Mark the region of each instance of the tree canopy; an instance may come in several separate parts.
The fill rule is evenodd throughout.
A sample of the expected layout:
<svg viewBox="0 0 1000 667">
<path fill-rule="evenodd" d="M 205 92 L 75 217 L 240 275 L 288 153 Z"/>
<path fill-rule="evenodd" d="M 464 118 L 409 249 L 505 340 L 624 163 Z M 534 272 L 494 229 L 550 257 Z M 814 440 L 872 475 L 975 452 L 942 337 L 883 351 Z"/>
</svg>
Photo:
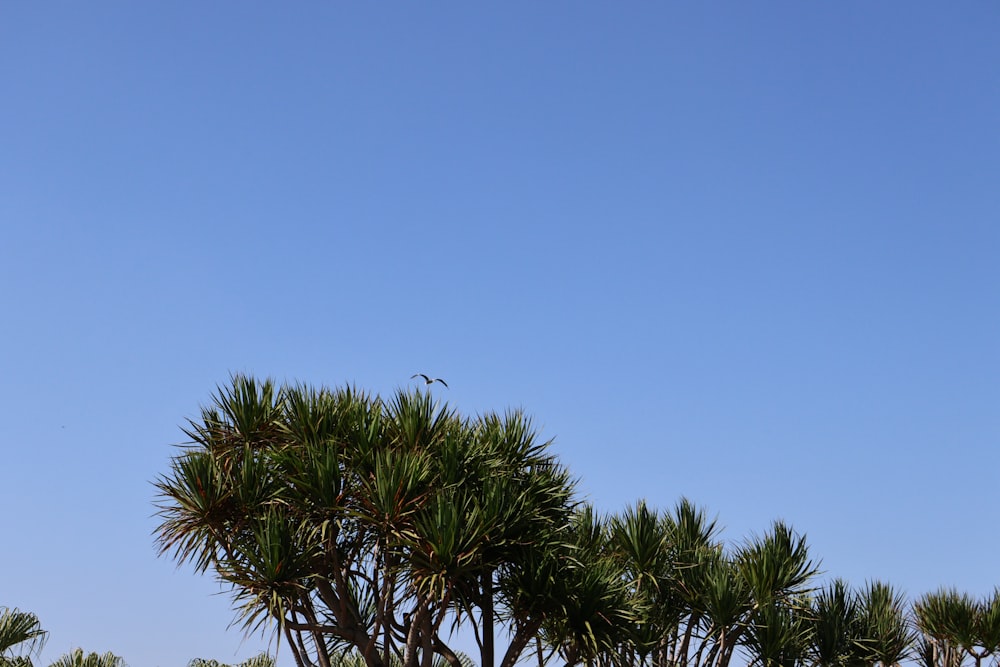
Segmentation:
<svg viewBox="0 0 1000 667">
<path fill-rule="evenodd" d="M 484 667 L 492 667 L 496 627 L 503 623 L 514 634 L 500 665 L 510 667 L 565 600 L 559 588 L 574 565 L 573 520 L 576 503 L 571 476 L 540 441 L 529 419 L 518 411 L 467 418 L 435 400 L 428 391 L 400 392 L 386 400 L 349 387 L 334 390 L 287 386 L 238 375 L 185 430 L 193 445 L 174 458 L 171 472 L 159 480 L 161 524 L 158 538 L 162 550 L 232 583 L 246 628 L 273 621 L 286 639 L 298 664 L 328 667 L 337 652 L 356 650 L 370 667 L 382 667 L 397 659 L 406 667 L 429 666 L 437 654 L 456 667 L 461 663 L 444 639 L 447 622 L 467 620 L 474 626 Z"/>
<path fill-rule="evenodd" d="M 947 590 L 921 598 L 911 613 L 900 591 L 875 580 L 856 590 L 836 578 L 824 586 L 817 584 L 818 565 L 804 537 L 782 521 L 736 545 L 722 542 L 715 521 L 686 498 L 664 512 L 639 502 L 617 514 L 602 516 L 578 497 L 573 479 L 522 411 L 465 416 L 433 397 L 430 385 L 381 398 L 348 385 L 330 390 L 236 375 L 184 429 L 189 439 L 157 482 L 160 523 L 157 538 L 161 552 L 231 584 L 240 619 L 247 630 L 269 627 L 280 633 L 299 667 L 364 664 L 368 667 L 467 667 L 469 660 L 448 645 L 452 629 L 463 628 L 476 639 L 480 667 L 510 667 L 528 655 L 541 666 L 555 658 L 566 666 L 728 667 L 735 657 L 758 667 L 892 667 L 911 657 L 930 667 L 959 667 L 967 657 L 977 666 L 1000 649 L 1000 596 L 978 603 Z M 501 651 L 496 637 L 507 635 Z"/>
</svg>

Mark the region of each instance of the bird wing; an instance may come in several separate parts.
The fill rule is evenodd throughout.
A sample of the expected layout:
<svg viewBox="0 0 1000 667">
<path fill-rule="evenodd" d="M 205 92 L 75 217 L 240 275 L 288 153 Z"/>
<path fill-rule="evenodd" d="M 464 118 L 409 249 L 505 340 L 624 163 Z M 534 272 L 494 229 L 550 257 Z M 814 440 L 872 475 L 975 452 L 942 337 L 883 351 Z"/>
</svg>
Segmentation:
<svg viewBox="0 0 1000 667">
<path fill-rule="evenodd" d="M 447 388 L 448 386 L 446 382 L 442 379 L 438 378 L 435 378 L 435 381 L 439 382 Z"/>
</svg>

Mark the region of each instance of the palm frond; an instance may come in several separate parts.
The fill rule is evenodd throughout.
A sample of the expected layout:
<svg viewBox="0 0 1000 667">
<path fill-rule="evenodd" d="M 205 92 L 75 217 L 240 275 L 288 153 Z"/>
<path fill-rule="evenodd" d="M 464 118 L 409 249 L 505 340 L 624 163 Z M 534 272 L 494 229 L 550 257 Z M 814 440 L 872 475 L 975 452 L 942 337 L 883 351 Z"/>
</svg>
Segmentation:
<svg viewBox="0 0 1000 667">
<path fill-rule="evenodd" d="M 25 659 L 32 654 L 39 652 L 43 646 L 48 633 L 42 629 L 39 619 L 35 614 L 14 609 L 3 607 L 0 611 L 0 657 L 8 659 Z"/>
</svg>

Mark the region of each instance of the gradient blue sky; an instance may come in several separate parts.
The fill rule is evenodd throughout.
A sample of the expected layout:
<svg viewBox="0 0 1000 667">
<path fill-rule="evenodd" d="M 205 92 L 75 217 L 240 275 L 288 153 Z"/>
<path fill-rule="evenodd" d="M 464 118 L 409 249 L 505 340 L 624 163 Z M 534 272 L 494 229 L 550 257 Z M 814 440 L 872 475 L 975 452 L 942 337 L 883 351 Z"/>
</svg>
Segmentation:
<svg viewBox="0 0 1000 667">
<path fill-rule="evenodd" d="M 467 413 L 521 405 L 534 415 L 598 509 L 614 511 L 639 498 L 666 509 L 684 494 L 717 515 L 733 542 L 781 517 L 806 534 L 829 576 L 887 579 L 914 595 L 948 584 L 981 596 L 999 583 L 996 482 L 1000 452 L 1000 4 L 993 2 L 522 3 L 219 2 L 6 3 L 0 11 L 0 374 L 3 457 L 0 466 L 0 604 L 35 611 L 52 634 L 40 665 L 75 646 L 122 654 L 133 667 L 182 665 L 195 656 L 231 661 L 253 655 L 266 642 L 229 629 L 230 601 L 210 579 L 155 556 L 152 479 L 166 470 L 181 425 L 232 371 L 390 392 L 419 370 L 446 378 L 452 388 L 438 393 Z"/>
</svg>

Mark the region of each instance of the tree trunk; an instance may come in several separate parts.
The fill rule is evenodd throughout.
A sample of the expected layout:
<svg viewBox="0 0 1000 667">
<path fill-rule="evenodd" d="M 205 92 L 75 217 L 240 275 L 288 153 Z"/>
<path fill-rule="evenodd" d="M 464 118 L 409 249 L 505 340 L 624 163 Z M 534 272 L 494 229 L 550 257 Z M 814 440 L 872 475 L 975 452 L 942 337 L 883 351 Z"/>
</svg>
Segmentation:
<svg viewBox="0 0 1000 667">
<path fill-rule="evenodd" d="M 541 625 L 541 619 L 533 620 L 528 622 L 517 630 L 502 660 L 501 667 L 513 667 L 531 638 L 534 637 Z"/>
<path fill-rule="evenodd" d="M 677 652 L 675 659 L 677 663 L 680 667 L 687 667 L 688 663 L 688 656 L 690 643 L 694 629 L 700 621 L 700 614 L 692 613 L 688 620 L 680 647 Z"/>
<path fill-rule="evenodd" d="M 421 629 L 421 667 L 433 667 L 433 662 L 434 654 L 432 641 L 434 634 L 432 623 L 431 615 L 429 610 L 424 617 Z"/>
<path fill-rule="evenodd" d="M 421 635 L 420 631 L 423 625 L 423 616 L 427 613 L 426 608 L 424 603 L 420 603 L 416 608 L 406 623 L 407 635 L 403 659 L 403 667 L 417 667 Z"/>
<path fill-rule="evenodd" d="M 495 621 L 493 592 L 493 570 L 489 570 L 481 576 L 481 612 L 483 643 L 482 641 L 480 667 L 495 667 L 494 627 Z"/>
<path fill-rule="evenodd" d="M 451 648 L 435 636 L 433 639 L 433 648 L 435 653 L 442 656 L 447 662 L 450 667 L 464 667 L 461 661 Z"/>
</svg>

